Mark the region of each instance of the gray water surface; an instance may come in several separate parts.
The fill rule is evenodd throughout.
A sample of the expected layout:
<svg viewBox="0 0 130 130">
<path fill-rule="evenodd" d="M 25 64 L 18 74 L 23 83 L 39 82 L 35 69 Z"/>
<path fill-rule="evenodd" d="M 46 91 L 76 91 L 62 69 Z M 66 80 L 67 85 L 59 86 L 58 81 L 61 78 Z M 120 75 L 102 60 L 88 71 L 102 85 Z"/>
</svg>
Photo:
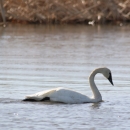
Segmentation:
<svg viewBox="0 0 130 130">
<path fill-rule="evenodd" d="M 0 27 L 0 129 L 3 130 L 53 130 L 118 130 L 129 130 L 130 126 L 130 26 L 114 26 L 110 25 L 104 26 L 69 25 L 68 25 L 10 25 L 5 28 Z M 103 97 L 103 102 L 99 103 L 79 104 L 68 104 L 35 102 L 23 102 L 21 101 L 26 95 L 35 93 L 40 91 L 57 87 L 62 87 L 69 88 L 87 95 L 92 96 L 91 90 L 89 86 L 88 77 L 92 70 L 103 66 L 108 67 L 112 72 L 114 86 L 111 85 L 107 79 L 106 79 L 100 74 L 96 75 L 95 81 Z"/>
</svg>

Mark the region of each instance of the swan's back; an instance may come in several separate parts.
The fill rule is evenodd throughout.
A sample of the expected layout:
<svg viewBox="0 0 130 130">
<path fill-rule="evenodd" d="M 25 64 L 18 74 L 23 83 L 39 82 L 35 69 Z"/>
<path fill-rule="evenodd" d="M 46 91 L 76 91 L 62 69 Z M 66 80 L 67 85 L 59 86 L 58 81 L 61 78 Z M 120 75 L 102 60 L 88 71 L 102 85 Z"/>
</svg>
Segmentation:
<svg viewBox="0 0 130 130">
<path fill-rule="evenodd" d="M 45 99 L 49 99 L 51 101 L 55 102 L 70 103 L 80 103 L 89 102 L 90 100 L 88 97 L 82 94 L 69 89 L 63 88 L 56 88 L 54 89 L 49 90 L 45 91 L 44 91 L 31 95 L 26 96 L 25 100 L 23 101 L 32 100 L 41 101 Z"/>
<path fill-rule="evenodd" d="M 87 96 L 72 90 L 64 88 L 57 88 L 55 92 L 50 95 L 50 99 L 53 101 L 67 103 L 82 103 L 90 100 L 89 99 Z"/>
</svg>

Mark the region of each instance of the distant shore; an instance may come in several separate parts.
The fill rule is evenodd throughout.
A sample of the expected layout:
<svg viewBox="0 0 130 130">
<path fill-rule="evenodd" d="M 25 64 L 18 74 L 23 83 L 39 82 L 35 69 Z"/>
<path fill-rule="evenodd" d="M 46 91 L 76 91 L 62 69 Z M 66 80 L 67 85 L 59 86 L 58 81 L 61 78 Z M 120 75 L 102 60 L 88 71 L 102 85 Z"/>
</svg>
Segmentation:
<svg viewBox="0 0 130 130">
<path fill-rule="evenodd" d="M 96 24 L 94 23 L 103 24 L 111 22 L 114 23 L 130 22 L 130 0 L 36 0 L 38 1 L 30 0 L 3 0 L 3 4 L 5 13 L 6 20 L 8 21 L 15 22 L 36 23 L 51 23 L 55 24 L 68 23 L 79 23 Z"/>
</svg>

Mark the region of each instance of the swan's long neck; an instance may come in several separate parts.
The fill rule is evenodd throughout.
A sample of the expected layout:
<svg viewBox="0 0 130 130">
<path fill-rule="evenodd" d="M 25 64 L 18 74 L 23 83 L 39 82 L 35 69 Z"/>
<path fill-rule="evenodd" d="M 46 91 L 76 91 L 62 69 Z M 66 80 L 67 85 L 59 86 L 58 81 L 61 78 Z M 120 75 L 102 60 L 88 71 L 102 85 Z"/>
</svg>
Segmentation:
<svg viewBox="0 0 130 130">
<path fill-rule="evenodd" d="M 100 71 L 101 70 L 97 69 L 95 70 L 90 74 L 89 79 L 89 83 L 92 90 L 94 97 L 92 98 L 96 101 L 102 101 L 102 97 L 97 87 L 96 86 L 95 81 L 94 83 L 94 78 L 97 73 L 100 73 Z"/>
</svg>

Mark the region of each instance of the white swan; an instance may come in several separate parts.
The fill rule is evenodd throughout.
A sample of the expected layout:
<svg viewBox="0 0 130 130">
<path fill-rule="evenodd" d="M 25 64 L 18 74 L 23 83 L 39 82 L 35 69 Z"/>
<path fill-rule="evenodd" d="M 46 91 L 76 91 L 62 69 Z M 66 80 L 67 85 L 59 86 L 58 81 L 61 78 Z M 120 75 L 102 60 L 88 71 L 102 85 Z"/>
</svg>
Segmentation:
<svg viewBox="0 0 130 130">
<path fill-rule="evenodd" d="M 93 103 L 102 101 L 102 97 L 99 91 L 94 82 L 94 78 L 97 73 L 101 73 L 109 80 L 112 85 L 113 85 L 111 71 L 107 68 L 98 68 L 96 69 L 90 74 L 89 79 L 90 86 L 93 93 L 93 97 L 91 97 L 91 98 L 87 96 L 72 90 L 64 88 L 55 88 L 53 89 L 40 92 L 38 92 L 38 93 L 26 96 L 26 98 L 22 101 L 44 101 L 49 100 L 53 102 L 59 102 L 72 104 L 81 103 Z"/>
</svg>

